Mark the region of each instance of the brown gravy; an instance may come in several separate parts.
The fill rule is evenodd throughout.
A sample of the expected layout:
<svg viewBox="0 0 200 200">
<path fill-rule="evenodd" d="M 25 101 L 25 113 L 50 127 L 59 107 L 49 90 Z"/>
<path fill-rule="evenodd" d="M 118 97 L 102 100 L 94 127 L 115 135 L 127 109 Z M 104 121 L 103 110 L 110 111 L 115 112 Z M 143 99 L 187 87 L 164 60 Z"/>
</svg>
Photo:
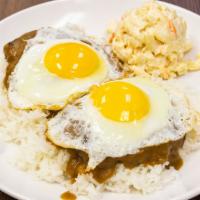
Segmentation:
<svg viewBox="0 0 200 200">
<path fill-rule="evenodd" d="M 114 158 L 108 157 L 98 165 L 95 169 L 90 171 L 92 174 L 94 179 L 100 183 L 104 182 L 115 174 L 117 164 L 123 164 L 127 168 L 131 169 L 140 165 L 140 164 L 147 165 L 151 165 L 162 164 L 168 161 L 170 165 L 166 167 L 172 166 L 178 170 L 182 166 L 183 162 L 179 154 L 179 149 L 183 146 L 185 138 L 175 141 L 173 141 L 155 146 L 148 147 L 140 149 L 138 153 L 121 157 Z M 88 154 L 79 150 L 71 149 L 67 151 L 69 151 L 70 155 L 70 159 L 67 165 L 67 172 L 73 180 L 80 174 L 84 174 L 88 163 L 89 157 L 88 159 Z"/>
<path fill-rule="evenodd" d="M 76 200 L 76 195 L 70 192 L 66 192 L 61 195 L 61 200 Z"/>
<path fill-rule="evenodd" d="M 70 153 L 70 158 L 68 163 L 67 166 L 67 174 L 69 174 L 71 178 L 72 182 L 74 182 L 75 178 L 79 175 L 77 174 L 81 174 L 85 173 L 85 170 L 87 166 L 89 159 L 88 154 L 82 151 L 73 149 L 68 149 L 69 155 Z"/>
<path fill-rule="evenodd" d="M 14 69 L 16 65 L 19 61 L 23 53 L 27 43 L 27 40 L 34 38 L 37 32 L 38 31 L 31 31 L 33 32 L 29 32 L 10 42 L 4 46 L 4 54 L 6 59 L 8 63 L 8 64 L 5 77 L 4 80 L 4 84 L 7 89 L 9 86 L 9 77 L 12 72 Z"/>
</svg>

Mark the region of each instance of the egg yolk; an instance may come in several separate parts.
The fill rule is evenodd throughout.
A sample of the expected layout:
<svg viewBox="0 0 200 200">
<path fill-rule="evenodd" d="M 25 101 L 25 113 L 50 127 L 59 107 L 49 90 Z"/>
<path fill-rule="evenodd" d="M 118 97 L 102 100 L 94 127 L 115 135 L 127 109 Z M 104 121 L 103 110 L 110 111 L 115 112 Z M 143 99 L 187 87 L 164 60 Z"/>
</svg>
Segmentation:
<svg viewBox="0 0 200 200">
<path fill-rule="evenodd" d="M 130 122 L 134 121 L 139 120 L 148 114 L 148 113 L 150 109 L 150 104 L 148 96 L 140 89 L 137 87 L 129 83 L 125 82 L 115 81 L 117 82 L 109 82 L 104 84 L 100 86 L 94 86 L 91 90 L 90 96 L 93 101 L 93 103 L 98 109 L 102 114 L 105 117 L 118 122 Z"/>
<path fill-rule="evenodd" d="M 100 61 L 99 57 L 95 51 L 93 49 L 86 45 L 81 43 L 69 42 L 70 43 L 66 43 L 58 44 L 50 48 L 47 52 L 44 58 L 44 63 L 47 69 L 52 73 L 62 78 L 69 79 L 79 78 L 83 78 L 88 76 L 94 73 L 100 66 Z"/>
</svg>

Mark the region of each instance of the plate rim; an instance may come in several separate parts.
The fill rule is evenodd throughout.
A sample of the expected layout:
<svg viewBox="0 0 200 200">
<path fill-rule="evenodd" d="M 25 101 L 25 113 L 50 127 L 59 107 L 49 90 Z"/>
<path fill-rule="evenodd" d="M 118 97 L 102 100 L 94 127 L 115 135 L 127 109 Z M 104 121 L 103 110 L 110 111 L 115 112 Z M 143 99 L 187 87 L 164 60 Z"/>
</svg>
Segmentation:
<svg viewBox="0 0 200 200">
<path fill-rule="evenodd" d="M 56 4 L 62 2 L 67 2 L 71 0 L 51 0 L 53 1 L 49 1 L 37 4 L 38 5 L 31 6 L 18 11 L 0 20 L 0 26 L 8 20 L 15 17 L 16 16 L 20 14 L 22 14 L 31 9 L 37 9 L 37 7 L 39 7 L 50 4 Z M 171 3 L 165 2 L 161 0 L 157 0 L 158 2 L 167 6 L 174 7 L 176 9 L 183 10 L 181 11 L 188 12 L 193 15 L 197 17 L 200 17 L 200 14 L 194 12 L 185 8 Z"/>
<path fill-rule="evenodd" d="M 20 15 L 22 15 L 28 11 L 29 12 L 31 11 L 29 10 L 36 9 L 37 11 L 37 8 L 45 6 L 54 4 L 58 4 L 61 2 L 68 2 L 72 0 L 52 0 L 54 1 L 49 1 L 37 4 L 37 5 L 32 6 L 25 8 L 10 15 L 0 20 L 0 26 L 7 23 L 8 20 L 13 19 L 17 16 Z M 37 200 L 23 195 L 15 191 L 4 185 L 0 182 L 0 191 L 10 196 L 19 200 Z M 199 186 L 192 190 L 183 194 L 178 197 L 173 198 L 173 200 L 187 200 L 191 198 L 198 197 L 196 196 L 200 195 L 200 183 Z M 165 2 L 161 1 L 163 0 L 158 0 L 158 2 L 165 5 L 175 9 L 176 10 L 181 10 L 184 12 L 186 12 L 195 17 L 196 17 L 200 18 L 200 14 L 198 14 L 192 11 L 185 8 L 171 3 Z M 88 0 L 91 1 L 93 0 Z"/>
</svg>

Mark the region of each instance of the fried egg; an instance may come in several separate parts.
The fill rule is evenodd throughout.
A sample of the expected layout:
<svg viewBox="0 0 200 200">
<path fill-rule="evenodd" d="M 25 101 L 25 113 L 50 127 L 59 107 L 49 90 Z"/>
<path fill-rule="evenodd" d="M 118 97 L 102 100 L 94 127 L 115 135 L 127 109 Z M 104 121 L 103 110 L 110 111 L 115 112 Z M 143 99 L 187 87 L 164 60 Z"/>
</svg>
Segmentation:
<svg viewBox="0 0 200 200">
<path fill-rule="evenodd" d="M 78 149 L 87 152 L 89 156 L 88 170 L 94 168 L 107 157 L 120 157 L 129 154 L 137 153 L 141 148 L 177 140 L 183 137 L 191 128 L 194 122 L 195 116 L 184 95 L 176 90 L 166 82 L 154 82 L 150 80 L 141 78 L 129 78 L 113 81 L 111 81 L 98 85 L 92 87 L 89 94 L 77 100 L 73 105 L 69 105 L 54 117 L 48 121 L 48 128 L 47 137 L 55 144 L 65 148 L 69 148 Z"/>
<path fill-rule="evenodd" d="M 72 29 L 62 31 L 48 28 L 37 31 L 37 36 L 29 41 L 23 54 L 10 77 L 9 82 L 8 96 L 9 100 L 14 107 L 20 109 L 27 109 L 42 108 L 50 110 L 57 110 L 61 109 L 72 99 L 85 93 L 91 85 L 103 82 L 103 81 L 119 77 L 119 73 L 109 59 L 102 46 L 100 45 L 94 40 L 77 31 L 72 31 Z"/>
</svg>

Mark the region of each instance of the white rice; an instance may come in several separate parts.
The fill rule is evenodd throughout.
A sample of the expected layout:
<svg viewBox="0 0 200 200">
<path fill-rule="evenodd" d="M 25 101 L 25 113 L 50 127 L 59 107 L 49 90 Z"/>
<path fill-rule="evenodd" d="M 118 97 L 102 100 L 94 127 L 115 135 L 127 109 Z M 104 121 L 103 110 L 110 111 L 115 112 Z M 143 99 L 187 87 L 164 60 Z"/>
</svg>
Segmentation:
<svg viewBox="0 0 200 200">
<path fill-rule="evenodd" d="M 85 195 L 89 198 L 94 199 L 94 196 L 99 194 L 105 191 L 109 191 L 119 193 L 134 193 L 132 192 L 149 193 L 160 189 L 176 178 L 177 172 L 172 167 L 168 170 L 164 169 L 166 164 L 146 167 L 140 166 L 131 170 L 125 168 L 121 165 L 118 166 L 116 175 L 115 175 L 104 184 L 99 184 L 93 179 L 91 175 L 85 175 L 79 176 L 73 185 L 70 184 L 65 173 L 66 163 L 68 159 L 67 151 L 56 147 L 46 140 L 45 134 L 46 128 L 46 115 L 42 112 L 38 110 L 32 111 L 21 111 L 13 109 L 9 106 L 5 92 L 3 90 L 2 83 L 3 75 L 5 72 L 6 62 L 0 59 L 0 75 L 1 73 L 0 82 L 0 135 L 5 141 L 16 145 L 18 150 L 18 154 L 13 156 L 14 161 L 13 164 L 22 170 L 30 172 L 34 174 L 39 178 L 45 181 L 53 183 L 65 184 L 66 190 L 70 190 L 79 195 Z M 200 148 L 200 133 L 199 136 L 195 130 L 188 135 L 183 151 L 184 155 L 187 155 L 187 153 Z"/>
<path fill-rule="evenodd" d="M 70 186 L 71 191 L 83 195 L 91 195 L 88 197 L 92 197 L 106 191 L 110 192 L 119 193 L 131 193 L 136 192 L 145 194 L 153 192 L 162 188 L 168 183 L 176 178 L 177 174 L 176 170 L 173 168 L 168 169 L 167 171 L 165 167 L 167 163 L 166 164 L 153 166 L 144 167 L 142 165 L 133 169 L 127 169 L 122 165 L 118 165 L 117 169 L 116 174 L 105 183 L 103 184 L 99 184 L 93 179 L 91 175 L 87 174 L 85 175 L 79 176 L 74 184 Z"/>
<path fill-rule="evenodd" d="M 6 95 L 4 92 L 2 85 L 2 81 L 5 68 L 5 61 L 1 66 L 2 59 L 0 62 L 1 75 L 0 80 L 1 84 L 0 91 L 0 135 L 6 142 L 14 144 L 17 146 L 17 155 L 13 155 L 13 163 L 19 168 L 25 171 L 30 171 L 35 173 L 39 178 L 49 182 L 56 182 L 60 183 L 65 180 L 65 175 L 64 177 L 66 163 L 68 156 L 66 150 L 62 150 L 56 147 L 46 140 L 45 134 L 47 121 L 44 113 L 38 110 L 32 111 L 21 111 L 13 109 L 9 106 Z"/>
</svg>

